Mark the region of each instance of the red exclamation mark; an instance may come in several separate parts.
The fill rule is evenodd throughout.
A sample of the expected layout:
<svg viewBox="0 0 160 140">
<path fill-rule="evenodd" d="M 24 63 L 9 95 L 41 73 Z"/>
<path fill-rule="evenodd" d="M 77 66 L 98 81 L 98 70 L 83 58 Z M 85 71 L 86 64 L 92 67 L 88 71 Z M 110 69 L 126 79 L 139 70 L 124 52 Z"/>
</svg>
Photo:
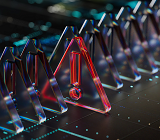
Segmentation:
<svg viewBox="0 0 160 140">
<path fill-rule="evenodd" d="M 81 98 L 82 96 L 82 91 L 80 87 L 81 83 L 81 54 L 76 52 L 71 52 L 70 55 L 70 82 L 74 87 L 70 89 L 69 93 L 70 97 L 74 100 L 77 100 Z M 77 73 L 77 65 L 78 67 L 78 76 Z M 78 66 L 77 63 L 77 57 L 78 59 Z"/>
</svg>

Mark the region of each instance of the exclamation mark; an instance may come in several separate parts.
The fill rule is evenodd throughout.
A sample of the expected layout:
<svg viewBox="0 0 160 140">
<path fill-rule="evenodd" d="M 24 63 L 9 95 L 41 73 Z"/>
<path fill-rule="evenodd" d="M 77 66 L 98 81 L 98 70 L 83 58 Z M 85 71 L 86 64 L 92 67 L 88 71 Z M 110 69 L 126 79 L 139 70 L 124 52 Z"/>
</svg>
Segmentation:
<svg viewBox="0 0 160 140">
<path fill-rule="evenodd" d="M 69 93 L 70 97 L 74 100 L 77 100 L 81 98 L 82 96 L 82 91 L 80 87 L 81 83 L 81 54 L 76 52 L 71 52 L 70 55 L 70 82 L 74 87 L 70 89 Z M 77 62 L 77 58 L 78 60 L 78 65 Z M 78 72 L 77 71 L 77 66 L 78 68 Z M 78 74 L 77 76 L 77 72 Z"/>
</svg>

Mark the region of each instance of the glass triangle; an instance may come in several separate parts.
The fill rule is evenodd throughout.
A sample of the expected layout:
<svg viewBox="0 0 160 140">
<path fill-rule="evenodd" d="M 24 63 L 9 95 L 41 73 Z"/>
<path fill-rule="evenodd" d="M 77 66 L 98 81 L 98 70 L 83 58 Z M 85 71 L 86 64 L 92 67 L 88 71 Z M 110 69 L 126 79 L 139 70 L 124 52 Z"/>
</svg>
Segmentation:
<svg viewBox="0 0 160 140">
<path fill-rule="evenodd" d="M 59 114 L 66 112 L 68 108 L 63 98 L 62 94 L 60 90 L 57 82 L 54 76 L 50 66 L 46 57 L 45 53 L 44 53 L 40 43 L 38 40 L 28 40 L 28 41 L 21 55 L 21 58 L 23 58 L 23 61 L 27 63 L 26 68 L 28 72 L 30 68 L 31 69 L 35 68 L 35 74 L 33 79 L 36 79 L 33 81 L 35 81 L 34 85 L 36 89 L 38 95 L 42 106 L 43 106 L 43 109 Z M 29 51 L 33 49 L 33 47 L 36 51 L 37 52 L 30 54 L 32 55 L 27 55 L 28 53 L 32 53 Z M 32 62 L 35 61 L 35 64 Z M 28 76 L 32 76 L 34 75 L 30 75 Z"/>
<path fill-rule="evenodd" d="M 159 27 L 160 29 L 160 1 L 158 0 L 152 0 L 149 5 L 149 6 L 153 12 L 154 15 L 156 20 Z"/>
<path fill-rule="evenodd" d="M 82 36 L 86 45 L 88 51 L 91 57 L 93 63 L 95 67 L 100 79 L 102 83 L 103 87 L 105 87 L 113 89 L 118 89 L 122 87 L 123 85 L 118 73 L 111 55 L 110 54 L 103 39 L 102 35 L 98 29 L 94 27 L 95 21 L 91 20 L 85 20 L 85 21 L 80 30 L 80 36 Z"/>
<path fill-rule="evenodd" d="M 134 10 L 133 10 L 135 14 L 136 15 L 142 31 L 144 35 L 146 40 L 147 40 L 149 45 L 149 49 L 151 52 L 153 56 L 156 61 L 155 63 L 158 65 L 160 65 L 160 42 L 159 38 L 160 32 L 159 28 L 153 13 L 150 8 L 147 8 L 147 5 L 144 3 L 142 1 L 140 5 L 139 3 L 139 6 L 136 12 L 135 8 Z"/>
<path fill-rule="evenodd" d="M 155 63 L 155 61 L 152 55 L 149 50 L 148 43 L 145 39 L 143 35 L 139 26 L 138 22 L 134 16 L 130 7 L 125 7 L 123 11 L 123 13 L 120 9 L 121 15 L 119 14 L 117 15 L 120 15 L 118 20 L 122 30 L 124 36 L 126 40 L 127 44 L 131 50 L 132 54 L 133 57 L 138 67 L 138 70 L 145 73 L 153 74 L 159 71 Z"/>
<path fill-rule="evenodd" d="M 109 49 L 115 64 L 120 75 L 120 78 L 131 81 L 137 81 L 141 79 L 141 76 L 138 70 L 137 71 L 137 66 L 133 58 L 132 59 L 131 51 L 127 45 L 124 38 L 120 28 L 118 24 L 113 20 L 113 22 L 112 20 L 109 15 L 105 13 L 102 17 L 98 25 L 99 26 L 104 38 L 105 42 L 109 47 Z M 110 23 L 109 25 L 108 27 L 108 23 Z M 111 25 L 111 20 L 112 22 L 112 24 Z"/>
<path fill-rule="evenodd" d="M 2 53 L 1 61 L 1 65 L 3 69 L 4 67 L 5 82 L 8 81 L 8 77 L 14 76 L 12 78 L 12 82 L 9 84 L 12 84 L 13 82 L 12 89 L 10 92 L 12 97 L 16 104 L 16 107 L 20 116 L 20 118 L 33 122 L 38 123 L 44 122 L 46 119 L 46 117 L 44 113 L 38 98 L 35 90 L 29 77 L 27 73 L 24 65 L 21 60 L 21 59 L 16 56 L 13 56 L 12 51 L 11 53 L 11 48 L 7 47 L 6 47 L 3 54 Z M 13 61 L 7 61 L 5 60 L 10 60 L 6 58 L 10 58 L 11 56 L 15 58 L 14 59 Z M 8 53 L 6 52 L 10 51 L 10 53 Z M 14 92 L 12 91 L 15 90 Z M 7 54 L 7 56 L 5 55 Z M 13 65 L 14 63 L 14 67 Z M 8 73 L 9 72 L 11 73 Z M 16 78 L 13 78 L 14 77 Z"/>
<path fill-rule="evenodd" d="M 73 39 L 72 39 L 63 56 L 60 61 L 54 74 L 56 78 L 64 97 L 66 102 L 74 105 L 89 109 L 98 112 L 103 113 L 108 112 L 111 108 L 110 104 L 106 95 L 94 66 L 86 47 L 81 37 L 77 37 Z M 78 79 L 76 83 L 76 75 L 78 75 Z M 78 56 L 78 60 L 76 62 L 76 57 L 74 56 Z"/>
<path fill-rule="evenodd" d="M 0 108 L 0 129 L 4 130 L 2 131 L 7 131 L 11 133 L 18 133 L 22 132 L 24 128 L 17 111 L 15 107 L 15 105 L 9 93 L 9 90 L 8 90 L 6 85 L 5 84 L 1 75 L 0 73 L 0 75 L 0 103 L 1 103 Z"/>
<path fill-rule="evenodd" d="M 50 57 L 49 62 L 50 65 L 53 71 L 55 71 L 63 55 L 71 40 L 72 39 L 75 37 L 78 37 L 76 36 L 77 32 L 77 28 L 73 26 L 66 26 L 56 46 Z"/>
</svg>

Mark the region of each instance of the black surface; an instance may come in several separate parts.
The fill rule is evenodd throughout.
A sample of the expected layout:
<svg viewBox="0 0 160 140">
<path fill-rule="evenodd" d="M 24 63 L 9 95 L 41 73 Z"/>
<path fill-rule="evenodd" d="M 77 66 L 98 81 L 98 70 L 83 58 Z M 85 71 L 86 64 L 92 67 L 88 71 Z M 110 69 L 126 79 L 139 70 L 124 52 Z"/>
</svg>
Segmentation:
<svg viewBox="0 0 160 140">
<path fill-rule="evenodd" d="M 156 78 L 152 81 L 147 81 L 148 85 L 144 89 L 140 81 L 137 85 L 141 90 L 135 93 L 131 92 L 125 92 L 130 87 L 122 88 L 122 91 L 114 91 L 107 89 L 105 89 L 112 106 L 112 110 L 108 113 L 106 115 L 98 113 L 82 108 L 67 104 L 69 108 L 67 112 L 61 115 L 57 115 L 51 112 L 45 111 L 47 117 L 47 121 L 39 125 L 34 124 L 29 122 L 23 121 L 24 125 L 29 129 L 17 135 L 10 138 L 10 139 L 15 140 L 30 140 L 38 138 L 42 138 L 47 140 L 54 139 L 58 140 L 61 139 L 84 139 L 88 138 L 100 140 L 111 139 L 115 140 L 120 139 L 131 139 L 135 140 L 148 139 L 148 140 L 152 139 L 156 140 L 160 139 L 160 112 L 159 114 L 160 106 L 160 96 L 159 91 L 160 87 L 160 83 L 158 83 L 159 79 L 160 78 Z M 85 136 L 85 138 L 81 138 L 72 134 L 65 133 L 58 130 L 59 128 L 68 132 L 73 132 L 71 133 L 77 134 L 81 136 Z M 0 131 L 1 138 L 9 138 L 10 134 L 5 134 Z M 146 79 L 149 77 L 143 74 L 143 78 Z M 136 87 L 133 87 L 131 91 L 135 90 Z M 154 80 L 158 81 L 156 84 Z M 139 87 L 142 86 L 142 89 Z"/>
<path fill-rule="evenodd" d="M 59 115 L 46 111 L 47 121 L 39 125 L 31 123 L 32 122 L 22 121 L 25 127 L 25 131 L 19 134 L 15 135 L 5 131 L 0 130 L 0 138 L 3 140 L 41 140 L 39 139 L 48 140 L 79 140 L 83 139 L 110 140 L 116 140 L 120 139 L 129 140 L 160 140 L 160 91 L 160 73 L 153 75 L 149 75 L 141 73 L 142 77 L 140 81 L 134 83 L 123 80 L 124 87 L 121 89 L 116 91 L 104 88 L 112 107 L 110 112 L 104 115 L 93 111 L 68 104 L 68 111 L 61 115 Z M 41 39 L 55 37 L 63 32 L 63 29 L 68 25 L 77 25 L 78 29 L 80 28 L 85 18 L 93 18 L 91 14 L 89 14 L 91 9 L 96 9 L 99 13 L 107 10 L 105 8 L 108 3 L 113 4 L 113 10 L 116 14 L 119 11 L 120 7 L 125 5 L 128 1 L 125 0 L 117 2 L 117 0 L 112 1 L 110 0 L 93 1 L 87 0 L 77 0 L 74 2 L 65 3 L 64 0 L 59 1 L 43 0 L 42 4 L 36 3 L 36 0 L 0 0 L 0 52 L 1 54 L 5 46 L 11 46 L 14 42 L 25 38 L 31 34 L 40 31 L 41 34 L 37 36 L 32 36 Z M 53 13 L 53 14 L 47 12 L 47 7 L 55 4 L 63 4 L 68 10 L 72 11 L 79 10 L 82 14 L 81 18 L 76 18 L 71 15 L 67 16 Z M 53 50 L 58 40 L 59 35 L 54 41 L 49 39 L 48 42 L 43 43 L 47 57 L 49 56 Z M 41 29 L 41 25 L 46 25 L 47 21 L 51 23 L 51 26 L 45 31 Z M 30 29 L 29 25 L 30 21 L 34 23 L 34 27 Z M 32 5 L 28 1 L 33 2 Z"/>
</svg>

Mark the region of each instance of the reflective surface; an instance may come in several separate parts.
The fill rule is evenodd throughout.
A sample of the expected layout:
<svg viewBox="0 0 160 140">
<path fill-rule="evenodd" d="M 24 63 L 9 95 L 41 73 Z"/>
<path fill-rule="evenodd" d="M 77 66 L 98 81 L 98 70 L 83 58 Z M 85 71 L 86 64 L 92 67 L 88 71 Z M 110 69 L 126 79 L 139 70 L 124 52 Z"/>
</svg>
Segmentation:
<svg viewBox="0 0 160 140">
<path fill-rule="evenodd" d="M 102 17 L 98 24 L 102 33 L 106 44 L 108 45 L 109 49 L 110 52 L 112 56 L 118 71 L 120 75 L 120 78 L 131 81 L 137 81 L 141 79 L 141 76 L 137 69 L 137 66 L 133 58 L 132 57 L 130 48 L 127 45 L 124 38 L 120 28 L 118 24 L 114 21 L 114 19 L 113 15 L 109 14 L 111 15 L 105 13 Z"/>
<path fill-rule="evenodd" d="M 85 20 L 79 32 L 79 35 L 83 37 L 85 43 L 88 51 L 90 55 L 94 65 L 96 69 L 103 86 L 104 87 L 110 88 L 113 89 L 118 89 L 122 87 L 123 85 L 123 84 L 120 78 L 111 55 L 105 43 L 101 33 L 98 29 L 95 24 L 96 24 L 94 20 Z"/>
<path fill-rule="evenodd" d="M 157 62 L 155 63 L 158 65 L 160 65 L 160 38 L 159 40 L 160 31 L 158 27 L 158 25 L 155 18 L 153 13 L 150 8 L 147 8 L 147 4 L 143 2 L 139 2 L 138 4 L 137 2 L 137 8 L 133 10 L 133 11 L 136 15 L 138 19 L 138 21 L 145 37 L 148 42 L 149 46 L 149 50 L 150 50 L 154 57 Z"/>
<path fill-rule="evenodd" d="M 8 90 L 6 85 L 5 84 L 1 75 L 0 73 L 0 129 L 5 130 L 3 131 L 7 131 L 11 133 L 20 133 L 24 128 L 19 116 L 15 107 L 15 105 L 10 95 L 9 94 L 9 90 Z"/>
<path fill-rule="evenodd" d="M 37 91 L 37 96 L 39 96 L 40 101 L 43 107 L 43 109 L 54 112 L 59 114 L 63 113 L 67 111 L 67 107 L 57 82 L 54 76 L 47 59 L 44 53 L 40 43 L 38 40 L 28 40 L 28 41 L 23 50 L 21 54 L 21 57 L 23 61 L 26 65 L 26 69 L 27 69 L 29 75 L 33 81 L 34 84 Z M 34 72 L 32 71 L 30 70 L 34 70 Z M 29 56 L 28 54 L 29 52 Z"/>
<path fill-rule="evenodd" d="M 137 20 L 133 14 L 132 11 L 133 10 L 129 7 L 122 7 L 119 12 L 117 17 L 118 17 L 119 24 L 121 25 L 121 28 L 124 36 L 126 40 L 127 44 L 131 50 L 132 54 L 133 57 L 138 67 L 138 70 L 145 73 L 153 74 L 159 71 L 155 63 L 155 61 L 152 55 L 149 50 L 148 46 L 148 42 L 145 39 L 142 33 Z"/>
<path fill-rule="evenodd" d="M 10 91 L 12 97 L 16 104 L 16 109 L 18 109 L 18 112 L 21 118 L 35 123 L 40 123 L 45 121 L 46 119 L 46 117 L 44 113 L 38 98 L 36 92 L 28 75 L 24 65 L 20 58 L 17 57 L 19 56 L 14 56 L 11 51 L 11 48 L 7 47 L 6 47 L 1 57 L 0 65 L 2 70 L 4 67 L 4 73 L 5 77 L 4 79 L 6 84 L 8 84 L 8 82 L 6 82 L 9 78 L 7 77 L 11 77 L 12 80 L 10 84 L 12 85 L 12 87 Z M 13 63 L 14 65 L 14 66 L 12 65 Z M 14 93 L 13 91 L 14 89 Z"/>
<path fill-rule="evenodd" d="M 102 113 L 108 112 L 111 108 L 110 104 L 108 100 L 99 78 L 92 61 L 86 48 L 82 38 L 81 37 L 77 37 L 73 39 L 72 39 L 63 56 L 57 67 L 56 71 L 54 73 L 61 90 L 66 102 L 78 106 L 96 111 Z M 72 65 L 74 60 L 73 59 L 73 52 L 81 57 L 81 60 L 79 59 L 82 62 L 76 63 L 81 65 L 81 67 L 79 70 L 82 72 L 79 72 L 80 77 L 77 79 L 71 81 L 70 77 L 76 76 L 72 72 L 71 74 L 72 70 L 76 70 L 76 68 L 72 69 L 72 68 L 70 70 L 70 63 L 72 67 Z M 80 84 L 78 84 L 81 89 L 83 93 L 81 98 L 77 100 L 73 99 L 72 95 L 70 98 L 69 93 L 70 89 L 74 88 L 75 89 L 77 85 L 76 85 L 72 83 L 76 83 L 73 81 L 76 81 Z M 79 79 L 79 83 L 77 80 Z"/>
<path fill-rule="evenodd" d="M 149 4 L 149 6 L 153 12 L 155 18 L 160 29 L 160 21 L 159 23 L 160 19 L 160 1 L 158 0 L 151 0 Z"/>
<path fill-rule="evenodd" d="M 77 37 L 78 31 L 76 27 L 74 26 L 66 26 L 56 46 L 51 55 L 49 59 L 49 63 L 53 71 L 55 71 L 61 59 L 69 44 L 72 38 L 73 39 L 75 37 Z"/>
</svg>

